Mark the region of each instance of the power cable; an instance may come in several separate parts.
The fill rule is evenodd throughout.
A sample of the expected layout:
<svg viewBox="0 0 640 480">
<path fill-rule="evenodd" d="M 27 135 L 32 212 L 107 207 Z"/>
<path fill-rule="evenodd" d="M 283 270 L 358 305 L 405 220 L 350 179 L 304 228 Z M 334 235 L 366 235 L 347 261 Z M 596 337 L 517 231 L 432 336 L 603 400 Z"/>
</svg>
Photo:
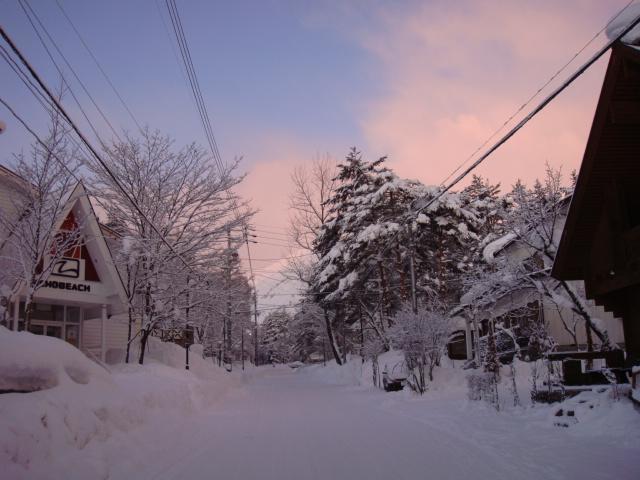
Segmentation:
<svg viewBox="0 0 640 480">
<path fill-rule="evenodd" d="M 505 143 L 561 93 L 563 91 L 580 76 L 618 41 L 640 23 L 640 14 L 635 19 L 628 24 L 617 36 L 609 41 L 586 62 L 582 65 L 558 87 L 541 102 L 523 119 L 501 138 L 469 167 L 454 179 L 450 184 L 443 188 L 433 197 L 422 206 L 412 212 L 416 215 L 428 208 L 441 198 L 444 194 L 457 184 L 501 146 Z M 396 232 L 390 239 L 380 253 L 381 256 L 388 252 L 390 248 L 394 245 L 394 241 L 399 237 L 400 232 Z M 369 266 L 362 275 L 365 279 L 374 267 Z M 620 15 L 628 6 L 628 5 L 620 11 L 616 17 Z"/>
<path fill-rule="evenodd" d="M 461 163 L 440 183 L 442 187 L 450 178 L 466 164 L 520 113 L 548 86 L 590 45 L 606 30 L 608 26 L 622 14 L 635 0 L 630 0 L 626 6 L 601 29 L 586 43 L 565 63 L 532 95 L 515 111 L 511 114 L 503 124 L 498 128 Z"/>
<path fill-rule="evenodd" d="M 31 17 L 32 15 L 70 71 L 100 115 L 119 141 L 122 142 L 122 140 L 113 126 L 86 87 L 59 47 L 27 0 L 18 0 L 18 2 L 48 55 L 68 89 L 82 113 L 94 132 L 94 133 L 101 143 L 104 144 L 100 138 L 99 135 L 77 99 L 63 73 L 46 44 Z"/>
<path fill-rule="evenodd" d="M 56 0 L 56 4 L 77 36 L 83 46 L 90 56 L 120 102 L 140 131 L 144 130 L 143 129 L 135 116 L 132 112 L 100 63 L 74 24 L 61 4 L 59 0 Z"/>
<path fill-rule="evenodd" d="M 71 127 L 105 171 L 113 181 L 115 186 L 119 189 L 143 219 L 158 236 L 160 239 L 179 260 L 193 273 L 199 276 L 180 254 L 178 253 L 146 215 L 122 185 L 118 179 L 106 163 L 74 122 L 61 104 L 51 92 L 44 82 L 12 40 L 0 24 L 0 34 L 5 41 L 27 69 L 31 75 L 46 94 Z"/>
<path fill-rule="evenodd" d="M 579 77 L 594 63 L 611 48 L 613 44 L 617 42 L 640 22 L 640 15 L 638 15 L 622 32 L 608 42 L 587 61 L 583 64 L 557 88 L 552 92 L 528 114 L 466 169 L 422 207 L 421 207 L 414 213 L 419 213 L 429 207 L 482 163 L 494 152 L 505 143 L 541 111 L 574 81 Z M 626 6 L 618 15 L 627 8 Z"/>
</svg>

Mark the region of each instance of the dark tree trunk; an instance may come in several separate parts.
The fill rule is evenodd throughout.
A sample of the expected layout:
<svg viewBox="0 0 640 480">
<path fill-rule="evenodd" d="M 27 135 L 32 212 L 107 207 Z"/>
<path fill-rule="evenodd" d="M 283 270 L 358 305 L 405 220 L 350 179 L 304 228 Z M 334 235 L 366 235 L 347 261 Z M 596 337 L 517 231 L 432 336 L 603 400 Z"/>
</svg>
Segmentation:
<svg viewBox="0 0 640 480">
<path fill-rule="evenodd" d="M 148 339 L 151 333 L 151 330 L 143 330 L 142 333 L 140 343 L 140 353 L 138 362 L 141 366 L 144 362 L 145 353 Z"/>
<path fill-rule="evenodd" d="M 325 321 L 327 332 L 327 334 L 332 352 L 335 360 L 338 365 L 343 365 L 342 358 L 340 354 L 336 339 L 331 322 L 331 320 L 325 307 L 324 312 Z"/>
<path fill-rule="evenodd" d="M 129 363 L 130 357 L 130 351 L 132 332 L 133 319 L 132 310 L 130 306 L 129 305 L 128 312 L 128 330 L 127 339 L 126 354 L 125 363 Z"/>
</svg>

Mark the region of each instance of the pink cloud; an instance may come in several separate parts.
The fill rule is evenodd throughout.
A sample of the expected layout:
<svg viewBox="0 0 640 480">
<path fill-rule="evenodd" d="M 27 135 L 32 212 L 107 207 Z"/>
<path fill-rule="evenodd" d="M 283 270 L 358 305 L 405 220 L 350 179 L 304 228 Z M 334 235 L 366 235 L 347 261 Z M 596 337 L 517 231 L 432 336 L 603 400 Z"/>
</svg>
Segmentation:
<svg viewBox="0 0 640 480">
<path fill-rule="evenodd" d="M 603 6 L 601 2 L 579 2 L 561 2 L 525 5 L 521 2 L 468 2 L 457 4 L 434 2 L 400 13 L 382 10 L 378 12 L 382 28 L 360 32 L 359 40 L 377 59 L 387 84 L 387 94 L 364 105 L 361 124 L 370 151 L 389 155 L 391 165 L 400 175 L 419 179 L 428 183 L 439 183 L 498 127 L 569 58 L 624 4 Z M 543 174 L 545 161 L 556 166 L 563 165 L 566 172 L 579 166 L 603 76 L 605 60 L 601 60 L 477 171 L 509 186 L 517 177 L 528 181 Z M 560 78 L 565 77 L 604 41 L 601 36 Z M 555 81 L 531 106 L 536 104 L 560 81 Z"/>
</svg>

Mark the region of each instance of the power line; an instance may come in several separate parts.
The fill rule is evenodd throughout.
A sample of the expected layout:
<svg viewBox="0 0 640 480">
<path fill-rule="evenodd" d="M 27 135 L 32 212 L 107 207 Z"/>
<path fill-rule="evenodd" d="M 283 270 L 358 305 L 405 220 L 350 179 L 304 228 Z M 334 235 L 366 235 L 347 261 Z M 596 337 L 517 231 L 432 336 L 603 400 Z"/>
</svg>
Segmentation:
<svg viewBox="0 0 640 480">
<path fill-rule="evenodd" d="M 440 184 L 442 186 L 458 171 L 479 152 L 520 113 L 548 86 L 592 43 L 594 42 L 596 38 L 602 34 L 610 24 L 620 16 L 635 0 L 630 0 L 626 6 L 603 27 L 586 43 L 558 70 L 532 95 L 515 111 L 480 145 L 449 174 Z"/>
<path fill-rule="evenodd" d="M 176 257 L 191 271 L 195 274 L 198 274 L 193 269 L 172 246 L 152 222 L 148 218 L 139 206 L 129 194 L 106 163 L 73 121 L 59 101 L 51 92 L 44 82 L 12 40 L 0 24 L 0 34 L 5 41 L 11 48 L 14 53 L 21 61 L 38 84 L 47 95 L 56 108 L 66 120 L 74 131 L 96 159 L 117 187 L 140 215 L 149 225 L 154 232 Z"/>
<path fill-rule="evenodd" d="M 111 88 L 128 114 L 141 132 L 143 129 L 135 116 L 132 112 L 100 63 L 89 47 L 71 19 L 66 12 L 60 2 L 56 0 L 56 4 L 77 36 L 83 46 L 88 53 Z"/>
<path fill-rule="evenodd" d="M 32 130 L 23 118 L 0 96 L 0 101 L 3 105 L 22 125 L 36 140 L 69 174 L 74 177 L 77 182 L 80 182 L 80 180 L 75 173 L 68 167 L 66 163 L 62 161 L 38 135 L 33 129 Z"/>
<path fill-rule="evenodd" d="M 36 100 L 50 116 L 54 116 L 55 107 L 48 98 L 29 77 L 29 76 L 11 56 L 4 46 L 0 45 L 0 53 L 5 61 L 26 87 L 29 92 L 33 95 Z M 75 147 L 84 154 L 87 155 L 86 147 L 78 143 L 72 135 L 67 136 Z M 16 117 L 28 130 L 26 122 L 20 118 Z M 61 118 L 66 124 L 70 126 L 64 117 Z M 38 140 L 37 135 L 35 140 Z M 31 131 L 32 134 L 36 135 Z"/>
<path fill-rule="evenodd" d="M 428 208 L 441 198 L 444 194 L 457 184 L 501 146 L 513 136 L 536 115 L 541 111 L 574 81 L 580 76 L 618 41 L 640 23 L 640 15 L 639 15 L 631 22 L 614 38 L 609 41 L 586 62 L 582 65 L 567 79 L 541 102 L 523 119 L 490 148 L 478 159 L 469 167 L 459 175 L 448 185 L 440 191 L 424 205 L 413 211 L 416 215 Z M 378 255 L 383 255 L 387 253 L 399 236 L 401 232 L 396 232 L 390 239 L 382 250 Z M 374 267 L 370 265 L 362 274 L 365 279 Z M 627 5 L 617 16 L 629 6 Z"/>
<path fill-rule="evenodd" d="M 53 46 L 71 72 L 74 77 L 101 116 L 118 140 L 122 141 L 117 132 L 75 71 L 36 13 L 32 8 L 27 0 L 17 0 L 37 36 L 45 50 L 58 72 L 85 118 L 101 143 L 103 143 L 97 131 L 82 108 L 79 101 L 73 92 L 61 69 L 50 51 L 32 19 L 31 14 L 33 16 Z"/>
<path fill-rule="evenodd" d="M 209 115 L 203 97 L 191 55 L 189 46 L 185 35 L 180 16 L 175 0 L 165 0 L 182 59 L 185 66 L 190 87 L 194 96 L 196 107 L 202 123 L 206 138 L 209 144 L 214 160 L 222 171 L 223 167 L 222 161 L 212 129 Z"/>
<path fill-rule="evenodd" d="M 458 176 L 447 186 L 439 191 L 436 195 L 423 206 L 418 209 L 415 213 L 419 213 L 429 207 L 482 163 L 494 152 L 504 144 L 552 101 L 574 81 L 579 77 L 594 63 L 611 48 L 613 44 L 619 40 L 636 26 L 640 21 L 640 14 L 618 35 L 609 41 L 586 62 L 582 65 L 558 87 L 552 92 L 508 132 L 495 143 L 483 154 Z"/>
</svg>

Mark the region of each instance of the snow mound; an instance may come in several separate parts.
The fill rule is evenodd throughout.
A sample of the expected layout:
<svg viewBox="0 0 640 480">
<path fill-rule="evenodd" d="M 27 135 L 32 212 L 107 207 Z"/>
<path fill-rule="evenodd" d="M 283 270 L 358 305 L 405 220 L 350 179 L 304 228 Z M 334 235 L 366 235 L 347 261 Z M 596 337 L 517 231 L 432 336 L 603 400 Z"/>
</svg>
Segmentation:
<svg viewBox="0 0 640 480">
<path fill-rule="evenodd" d="M 71 383 L 86 385 L 93 381 L 106 382 L 110 381 L 108 372 L 89 359 L 76 348 L 55 338 L 32 334 L 28 332 L 12 332 L 5 328 L 0 326 L 0 392 L 30 392 L 48 389 Z"/>
<path fill-rule="evenodd" d="M 609 39 L 614 39 L 629 25 L 640 15 L 640 4 L 636 3 L 631 5 L 622 12 L 610 22 L 606 29 L 606 34 Z M 638 24 L 622 38 L 622 42 L 633 45 L 640 45 L 640 24 Z"/>
<path fill-rule="evenodd" d="M 87 464 L 79 466 L 78 472 L 92 471 L 91 475 L 68 476 L 69 468 L 64 459 L 80 451 L 99 450 L 101 445 L 112 439 L 130 451 L 138 450 L 133 432 L 144 426 L 160 424 L 170 418 L 179 419 L 214 406 L 241 384 L 240 375 L 231 375 L 201 357 L 201 350 L 195 345 L 190 356 L 190 372 L 184 369 L 185 352 L 181 347 L 154 339 L 149 344 L 149 361 L 145 365 L 123 364 L 114 366 L 110 372 L 86 357 L 78 350 L 59 339 L 22 332 L 13 332 L 0 327 L 0 464 L 8 468 L 7 478 L 108 478 L 109 463 L 93 464 L 92 454 L 75 455 Z"/>
</svg>

